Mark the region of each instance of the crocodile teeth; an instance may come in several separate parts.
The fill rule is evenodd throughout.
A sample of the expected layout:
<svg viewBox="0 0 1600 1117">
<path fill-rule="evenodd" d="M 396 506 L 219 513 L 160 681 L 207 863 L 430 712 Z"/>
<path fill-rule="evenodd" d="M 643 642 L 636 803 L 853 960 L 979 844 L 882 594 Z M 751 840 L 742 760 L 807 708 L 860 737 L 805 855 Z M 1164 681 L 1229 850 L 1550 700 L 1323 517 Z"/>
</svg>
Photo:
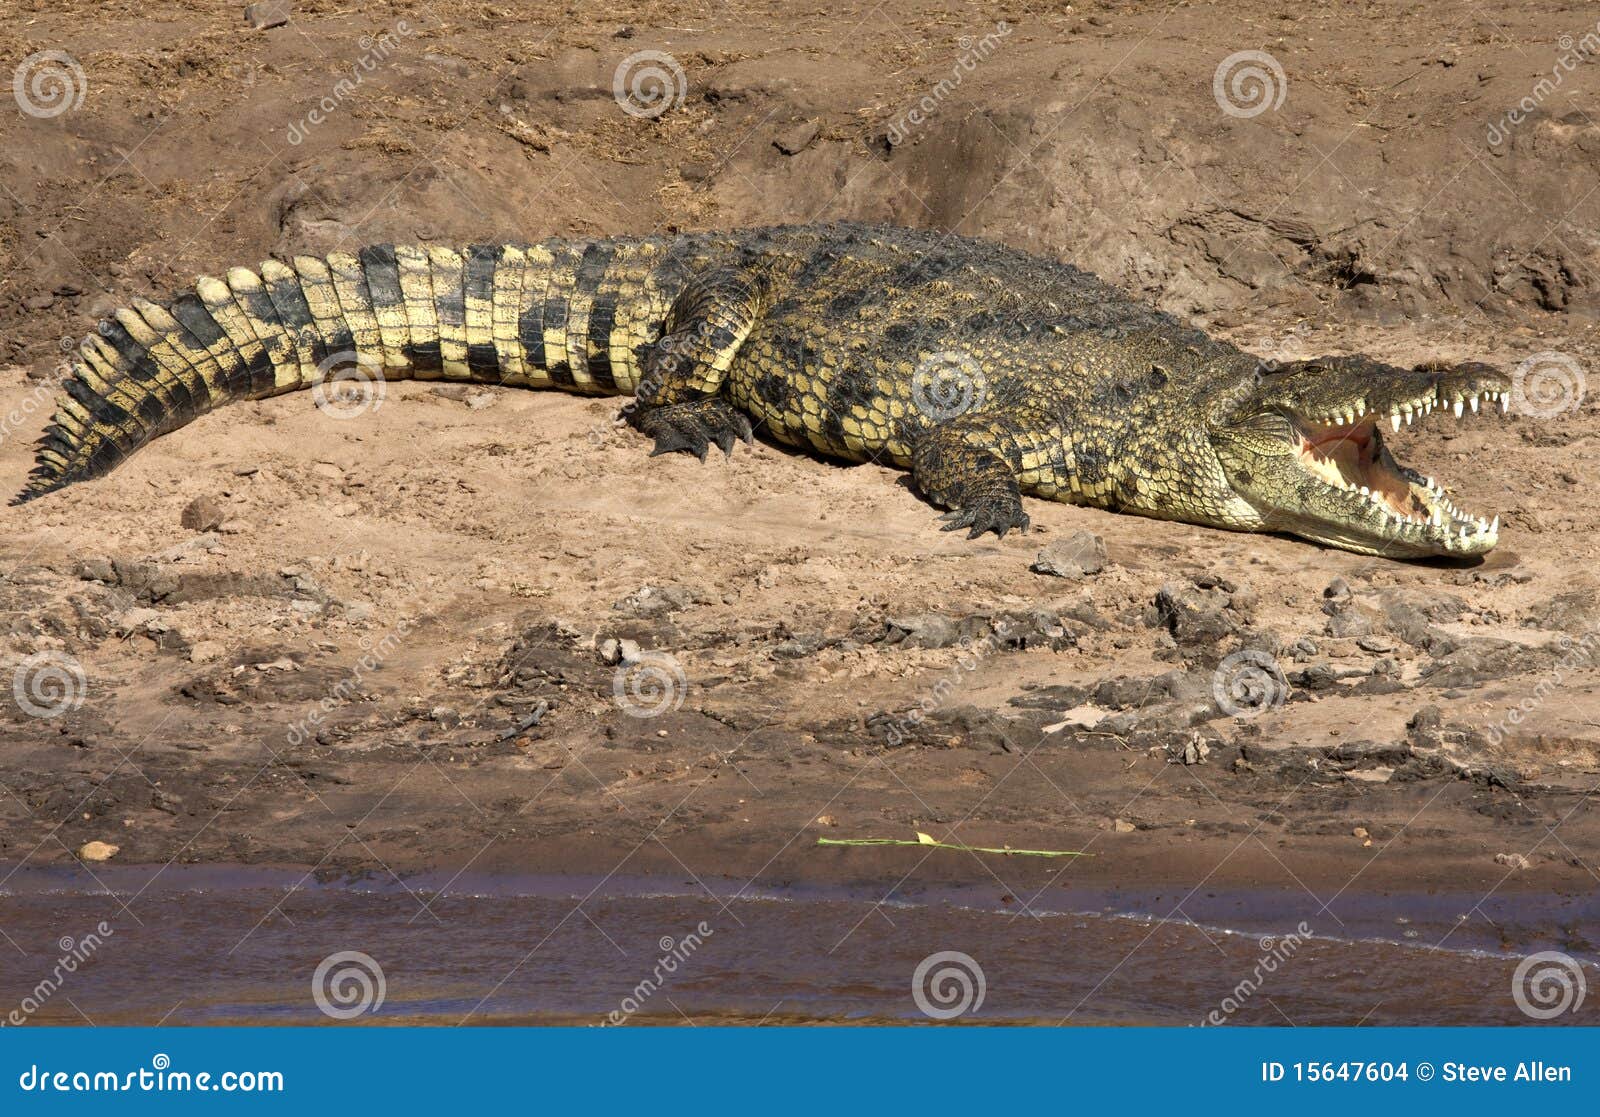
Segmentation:
<svg viewBox="0 0 1600 1117">
<path fill-rule="evenodd" d="M 1470 398 L 1469 403 L 1470 409 L 1474 414 L 1478 413 L 1480 406 L 1480 400 L 1478 396 L 1475 395 Z"/>
<path fill-rule="evenodd" d="M 1401 418 L 1398 412 L 1391 412 L 1390 419 L 1390 424 L 1393 432 L 1398 433 L 1402 424 Z"/>
</svg>

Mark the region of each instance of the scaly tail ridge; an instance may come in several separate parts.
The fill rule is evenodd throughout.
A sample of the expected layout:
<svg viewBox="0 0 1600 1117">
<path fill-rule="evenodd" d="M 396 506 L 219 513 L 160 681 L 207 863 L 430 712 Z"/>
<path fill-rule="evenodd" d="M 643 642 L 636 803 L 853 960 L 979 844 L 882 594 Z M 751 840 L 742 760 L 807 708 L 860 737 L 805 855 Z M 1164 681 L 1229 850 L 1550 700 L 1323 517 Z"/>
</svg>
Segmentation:
<svg viewBox="0 0 1600 1117">
<path fill-rule="evenodd" d="M 652 268 L 669 245 L 657 238 L 584 244 L 553 241 L 538 245 L 368 246 L 355 255 L 302 256 L 202 278 L 164 307 L 140 298 L 107 320 L 75 352 L 59 409 L 41 438 L 35 467 L 16 504 L 108 472 L 145 443 L 235 399 L 259 399 L 313 385 L 356 363 L 392 378 L 447 379 L 609 394 L 632 392 L 643 351 L 655 340 L 672 295 Z"/>
</svg>

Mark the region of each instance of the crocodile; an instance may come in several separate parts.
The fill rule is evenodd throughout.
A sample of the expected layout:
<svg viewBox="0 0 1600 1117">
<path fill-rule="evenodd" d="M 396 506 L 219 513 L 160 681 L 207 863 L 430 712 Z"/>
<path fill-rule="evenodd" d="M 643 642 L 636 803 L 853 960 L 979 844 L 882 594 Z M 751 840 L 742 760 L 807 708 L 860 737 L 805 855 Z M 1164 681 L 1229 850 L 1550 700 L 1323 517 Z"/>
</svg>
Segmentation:
<svg viewBox="0 0 1600 1117">
<path fill-rule="evenodd" d="M 1284 533 L 1351 551 L 1400 558 L 1481 556 L 1496 544 L 1500 524 L 1458 508 L 1444 487 L 1393 458 L 1386 439 L 1436 409 L 1456 415 L 1510 399 L 1509 377 L 1485 363 L 1392 365 L 1358 354 L 1267 362 L 1122 292 L 1081 269 L 984 240 L 883 225 L 820 224 L 729 231 L 453 247 L 379 244 L 348 253 L 275 259 L 200 280 L 163 306 L 140 298 L 101 323 L 76 350 L 59 409 L 44 432 L 21 503 L 109 471 L 135 449 L 224 403 L 365 379 L 437 379 L 628 397 L 625 420 L 653 442 L 653 453 L 732 451 L 755 435 L 831 457 L 900 467 L 944 514 L 943 529 L 1001 536 L 1030 527 L 1024 495 L 1239 531 Z"/>
</svg>

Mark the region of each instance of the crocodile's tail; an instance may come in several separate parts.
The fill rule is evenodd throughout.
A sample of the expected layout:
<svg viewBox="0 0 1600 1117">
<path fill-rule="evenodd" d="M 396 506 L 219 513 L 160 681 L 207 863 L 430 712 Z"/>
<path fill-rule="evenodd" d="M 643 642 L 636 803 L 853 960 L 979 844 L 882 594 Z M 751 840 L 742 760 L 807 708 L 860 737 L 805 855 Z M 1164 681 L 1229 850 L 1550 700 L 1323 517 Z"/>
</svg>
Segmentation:
<svg viewBox="0 0 1600 1117">
<path fill-rule="evenodd" d="M 632 393 L 644 349 L 657 338 L 671 293 L 658 291 L 650 264 L 660 241 L 547 242 L 542 245 L 474 245 L 460 252 L 448 248 L 380 245 L 347 254 L 265 261 L 257 271 L 230 269 L 225 280 L 205 276 L 165 307 L 140 299 L 107 320 L 78 347 L 59 409 L 43 435 L 29 482 L 13 505 L 108 472 L 146 442 L 232 400 L 258 399 L 351 376 L 459 380 L 605 394 Z"/>
</svg>

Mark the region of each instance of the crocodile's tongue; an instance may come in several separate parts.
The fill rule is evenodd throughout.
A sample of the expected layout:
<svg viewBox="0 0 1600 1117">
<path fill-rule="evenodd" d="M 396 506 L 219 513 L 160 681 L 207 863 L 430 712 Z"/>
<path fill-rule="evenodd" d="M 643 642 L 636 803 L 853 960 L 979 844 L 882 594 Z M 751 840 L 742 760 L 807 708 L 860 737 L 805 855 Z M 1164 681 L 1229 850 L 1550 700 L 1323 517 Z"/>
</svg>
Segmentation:
<svg viewBox="0 0 1600 1117">
<path fill-rule="evenodd" d="M 1410 481 L 1383 460 L 1381 437 L 1377 433 L 1374 418 L 1368 417 L 1349 425 L 1327 425 L 1299 421 L 1299 456 L 1302 466 L 1325 483 L 1341 489 L 1354 489 L 1379 497 L 1396 515 L 1426 517 L 1429 510 L 1415 496 Z"/>
</svg>

